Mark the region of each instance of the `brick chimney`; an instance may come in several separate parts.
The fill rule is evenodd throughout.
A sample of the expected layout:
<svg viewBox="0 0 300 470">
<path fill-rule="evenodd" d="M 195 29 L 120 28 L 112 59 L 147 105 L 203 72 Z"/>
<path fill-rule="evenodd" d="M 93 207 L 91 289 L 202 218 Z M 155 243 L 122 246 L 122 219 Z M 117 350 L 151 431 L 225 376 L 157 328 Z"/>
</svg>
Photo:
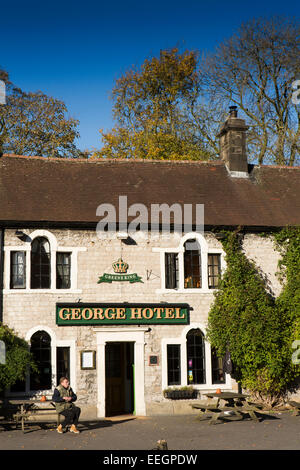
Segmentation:
<svg viewBox="0 0 300 470">
<path fill-rule="evenodd" d="M 225 121 L 218 135 L 220 139 L 220 157 L 225 163 L 227 168 L 232 176 L 241 177 L 248 177 L 248 165 L 246 151 L 246 131 L 249 129 L 244 120 L 237 117 L 237 106 L 230 106 L 229 111 L 229 115 Z"/>
</svg>

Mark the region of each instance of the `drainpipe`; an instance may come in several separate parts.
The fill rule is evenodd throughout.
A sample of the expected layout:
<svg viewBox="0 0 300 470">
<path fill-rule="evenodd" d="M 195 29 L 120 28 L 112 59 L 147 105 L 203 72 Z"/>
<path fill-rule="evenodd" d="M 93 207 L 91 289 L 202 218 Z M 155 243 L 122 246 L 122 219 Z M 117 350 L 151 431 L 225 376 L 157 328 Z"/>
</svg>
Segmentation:
<svg viewBox="0 0 300 470">
<path fill-rule="evenodd" d="M 0 228 L 0 322 L 3 322 L 3 286 L 4 268 L 4 228 Z"/>
</svg>

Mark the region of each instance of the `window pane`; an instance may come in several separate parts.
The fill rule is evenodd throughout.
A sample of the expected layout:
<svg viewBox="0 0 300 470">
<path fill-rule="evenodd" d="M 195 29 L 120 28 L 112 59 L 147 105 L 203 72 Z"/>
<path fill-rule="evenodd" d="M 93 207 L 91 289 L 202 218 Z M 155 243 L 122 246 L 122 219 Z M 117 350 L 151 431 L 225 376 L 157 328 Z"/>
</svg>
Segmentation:
<svg viewBox="0 0 300 470">
<path fill-rule="evenodd" d="M 24 288 L 26 287 L 26 253 L 23 251 L 15 251 L 11 253 L 11 266 L 10 287 L 11 289 Z"/>
<path fill-rule="evenodd" d="M 57 253 L 56 266 L 56 288 L 59 289 L 69 289 L 71 286 L 71 253 Z"/>
<path fill-rule="evenodd" d="M 196 240 L 189 240 L 185 243 L 184 262 L 184 288 L 201 288 L 202 285 L 201 280 L 201 252 L 199 244 Z"/>
<path fill-rule="evenodd" d="M 211 348 L 211 353 L 212 373 L 212 384 L 221 384 L 225 383 L 225 375 L 223 371 L 223 358 L 217 356 L 217 354 L 215 348 Z"/>
<path fill-rule="evenodd" d="M 66 377 L 70 378 L 70 348 L 68 347 L 57 347 L 57 384 L 59 384 L 59 382 L 60 378 L 66 376 Z"/>
<path fill-rule="evenodd" d="M 189 384 L 202 384 L 206 383 L 205 364 L 205 346 L 204 337 L 202 333 L 199 329 L 192 329 L 187 335 L 187 371 L 188 375 L 187 379 Z"/>
<path fill-rule="evenodd" d="M 221 275 L 221 266 L 220 259 L 221 259 L 220 255 L 216 254 L 209 254 L 208 257 L 208 284 L 209 288 L 217 288 L 219 284 L 219 280 Z"/>
<path fill-rule="evenodd" d="M 181 383 L 181 379 L 180 356 L 180 345 L 174 344 L 176 345 L 167 345 L 167 353 L 168 375 L 168 385 L 180 385 Z"/>
<path fill-rule="evenodd" d="M 178 288 L 178 257 L 177 253 L 165 253 L 165 283 L 166 289 L 174 289 Z"/>
<path fill-rule="evenodd" d="M 18 380 L 15 384 L 10 387 L 10 392 L 21 392 L 25 393 L 26 385 L 26 381 L 24 380 Z"/>
<path fill-rule="evenodd" d="M 38 237 L 32 242 L 31 251 L 31 288 L 34 289 L 44 288 L 46 289 L 50 288 L 50 251 L 50 247 L 49 243 L 47 239 L 43 237 Z"/>
<path fill-rule="evenodd" d="M 51 364 L 51 339 L 47 332 L 43 331 L 38 331 L 32 336 L 31 341 L 31 351 L 38 366 L 38 372 L 31 373 L 30 378 L 30 390 L 44 390 L 51 389 L 51 375 L 52 371 Z"/>
</svg>

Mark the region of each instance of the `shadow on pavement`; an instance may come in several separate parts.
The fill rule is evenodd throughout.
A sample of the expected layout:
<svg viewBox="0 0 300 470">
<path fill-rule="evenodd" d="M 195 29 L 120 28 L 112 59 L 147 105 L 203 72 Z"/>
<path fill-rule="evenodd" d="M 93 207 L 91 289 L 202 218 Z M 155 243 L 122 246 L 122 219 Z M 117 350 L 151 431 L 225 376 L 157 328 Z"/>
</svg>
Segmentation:
<svg viewBox="0 0 300 470">
<path fill-rule="evenodd" d="M 242 418 L 233 416 L 229 417 L 222 416 L 218 418 L 218 420 L 213 424 L 215 425 L 219 424 L 232 422 L 239 421 L 239 422 L 243 421 L 247 421 L 255 423 L 255 421 L 251 418 L 249 414 L 245 413 L 244 413 L 242 417 Z M 256 412 L 256 415 L 260 422 L 271 420 L 279 420 L 281 419 L 277 416 L 266 413 L 264 413 Z M 209 423 L 211 418 L 209 415 L 206 419 L 201 419 L 200 421 L 196 415 L 195 419 L 200 422 L 204 422 Z"/>
<path fill-rule="evenodd" d="M 104 428 L 134 420 L 135 418 L 126 418 L 128 419 L 112 420 L 107 419 L 103 420 L 87 420 L 79 421 L 78 428 L 81 431 L 89 431 L 97 429 Z M 49 430 L 51 429 L 56 430 L 57 426 L 56 423 L 43 421 L 44 422 L 34 420 L 30 422 L 26 422 L 25 426 L 25 430 L 24 434 L 35 432 L 41 430 Z M 15 422 L 9 421 L 0 421 L 0 432 L 11 431 L 20 431 L 23 435 L 20 425 L 17 430 Z"/>
</svg>

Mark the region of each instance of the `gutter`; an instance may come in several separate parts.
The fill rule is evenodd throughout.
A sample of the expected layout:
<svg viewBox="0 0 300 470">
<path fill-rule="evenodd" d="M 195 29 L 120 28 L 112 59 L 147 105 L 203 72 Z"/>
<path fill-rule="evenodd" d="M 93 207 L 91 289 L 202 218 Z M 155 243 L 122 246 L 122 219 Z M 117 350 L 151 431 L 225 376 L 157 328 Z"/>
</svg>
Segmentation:
<svg viewBox="0 0 300 470">
<path fill-rule="evenodd" d="M 4 228 L 0 228 L 0 323 L 3 322 L 3 287 L 4 269 Z"/>
</svg>

